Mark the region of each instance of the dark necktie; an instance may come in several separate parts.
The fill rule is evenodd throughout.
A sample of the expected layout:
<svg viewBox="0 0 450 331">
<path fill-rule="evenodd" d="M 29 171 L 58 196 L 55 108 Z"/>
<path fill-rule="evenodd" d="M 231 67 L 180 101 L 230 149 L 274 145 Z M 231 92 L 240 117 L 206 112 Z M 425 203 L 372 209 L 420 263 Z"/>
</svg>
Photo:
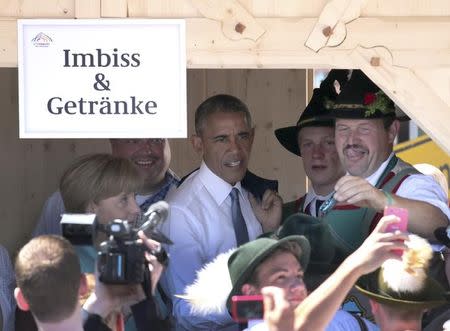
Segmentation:
<svg viewBox="0 0 450 331">
<path fill-rule="evenodd" d="M 315 208 L 316 206 L 315 210 L 316 208 L 316 217 L 319 217 L 319 210 L 321 206 L 325 200 L 322 200 L 316 199 L 316 203 Z"/>
<path fill-rule="evenodd" d="M 237 246 L 239 246 L 249 241 L 248 231 L 241 211 L 239 199 L 239 192 L 237 188 L 233 188 L 230 193 L 231 201 L 231 208 L 233 225 L 236 238 Z"/>
</svg>

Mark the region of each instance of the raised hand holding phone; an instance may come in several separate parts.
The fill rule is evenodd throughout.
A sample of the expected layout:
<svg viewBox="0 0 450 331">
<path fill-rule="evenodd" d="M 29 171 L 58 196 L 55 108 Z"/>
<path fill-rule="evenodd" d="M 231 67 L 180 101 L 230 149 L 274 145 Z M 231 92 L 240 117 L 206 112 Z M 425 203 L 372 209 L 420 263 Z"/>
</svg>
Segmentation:
<svg viewBox="0 0 450 331">
<path fill-rule="evenodd" d="M 394 232 L 398 230 L 402 232 L 406 232 L 407 231 L 408 221 L 408 210 L 404 208 L 390 206 L 386 206 L 384 210 L 384 216 L 390 215 L 394 215 L 401 219 L 400 220 L 400 221 L 389 225 L 386 229 L 386 232 Z"/>
<path fill-rule="evenodd" d="M 386 232 L 394 232 L 396 231 L 407 232 L 408 222 L 408 210 L 404 208 L 390 206 L 386 206 L 384 210 L 384 216 L 390 215 L 394 215 L 398 217 L 400 221 L 395 223 L 389 224 L 386 229 Z M 403 252 L 403 250 L 396 250 L 394 251 L 397 255 L 402 256 Z"/>
</svg>

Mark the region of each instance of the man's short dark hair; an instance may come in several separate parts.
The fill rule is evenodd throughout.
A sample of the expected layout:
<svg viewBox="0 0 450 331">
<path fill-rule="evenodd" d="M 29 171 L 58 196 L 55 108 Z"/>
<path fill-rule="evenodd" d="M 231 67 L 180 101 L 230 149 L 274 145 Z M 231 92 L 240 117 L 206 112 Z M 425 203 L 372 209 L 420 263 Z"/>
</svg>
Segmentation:
<svg viewBox="0 0 450 331">
<path fill-rule="evenodd" d="M 53 235 L 45 235 L 34 238 L 21 249 L 16 259 L 15 269 L 17 285 L 21 290 L 32 312 L 36 319 L 42 322 L 53 323 L 62 321 L 70 316 L 75 310 L 78 303 L 78 296 L 80 285 L 81 270 L 78 256 L 70 243 L 65 239 L 59 236 Z"/>
<path fill-rule="evenodd" d="M 202 131 L 207 118 L 212 114 L 219 112 L 231 113 L 240 112 L 244 113 L 245 118 L 248 126 L 252 127 L 251 115 L 249 111 L 247 105 L 238 98 L 230 95 L 222 94 L 218 94 L 207 99 L 199 105 L 195 113 L 195 131 L 197 135 L 200 135 Z"/>
</svg>

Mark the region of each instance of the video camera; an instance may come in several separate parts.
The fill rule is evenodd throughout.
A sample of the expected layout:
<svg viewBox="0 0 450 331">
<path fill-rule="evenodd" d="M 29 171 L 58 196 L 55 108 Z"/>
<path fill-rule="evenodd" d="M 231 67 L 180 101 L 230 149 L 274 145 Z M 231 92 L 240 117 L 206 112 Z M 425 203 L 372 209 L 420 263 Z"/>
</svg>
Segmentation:
<svg viewBox="0 0 450 331">
<path fill-rule="evenodd" d="M 163 201 L 159 201 L 149 207 L 147 211 L 139 216 L 132 227 L 127 220 L 115 219 L 105 225 L 99 224 L 95 214 L 63 214 L 61 222 L 62 233 L 65 238 L 75 245 L 93 245 L 99 232 L 105 233 L 109 238 L 101 243 L 97 255 L 97 267 L 100 281 L 107 284 L 138 284 L 143 282 L 145 278 L 145 273 L 148 269 L 145 257 L 145 251 L 149 249 L 142 242 L 137 235 L 138 231 L 142 230 L 148 237 L 161 243 L 172 244 L 172 242 L 163 234 L 158 229 L 159 224 L 167 218 L 169 205 Z M 165 250 L 161 247 L 160 251 L 150 251 L 162 265 L 168 265 L 168 256 Z"/>
</svg>

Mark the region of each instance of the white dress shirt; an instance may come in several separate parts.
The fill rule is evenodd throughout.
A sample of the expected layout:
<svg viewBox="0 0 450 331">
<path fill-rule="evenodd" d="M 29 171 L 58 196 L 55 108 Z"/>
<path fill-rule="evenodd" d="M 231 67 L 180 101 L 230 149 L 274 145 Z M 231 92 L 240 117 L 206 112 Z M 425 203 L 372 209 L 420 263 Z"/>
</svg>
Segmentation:
<svg viewBox="0 0 450 331">
<path fill-rule="evenodd" d="M 310 186 L 307 193 L 305 197 L 305 199 L 302 212 L 306 213 L 307 211 L 308 205 L 310 205 L 309 212 L 308 214 L 312 215 L 310 216 L 318 217 L 317 212 L 316 214 L 317 209 L 318 209 L 316 205 L 318 200 L 326 201 L 327 200 L 333 196 L 334 192 L 334 191 L 331 192 L 327 195 L 323 196 L 316 194 L 312 186 Z"/>
<path fill-rule="evenodd" d="M 173 313 L 176 318 L 176 330 L 236 330 L 236 325 L 228 314 L 220 315 L 194 316 L 190 311 L 190 306 L 185 300 L 174 297 L 175 294 L 183 294 L 186 286 L 194 282 L 197 272 L 204 264 L 212 261 L 219 254 L 237 246 L 231 213 L 231 199 L 229 195 L 233 187 L 213 173 L 203 162 L 200 169 L 189 176 L 167 199 L 170 205 L 169 219 L 162 225 L 162 231 L 175 243 L 167 248 L 170 255 L 170 264 L 163 276 L 162 285 L 173 301 Z M 248 199 L 248 193 L 238 182 L 234 187 L 238 188 L 242 214 L 246 223 L 249 239 L 253 240 L 262 233 L 262 227 L 254 214 Z"/>
</svg>

